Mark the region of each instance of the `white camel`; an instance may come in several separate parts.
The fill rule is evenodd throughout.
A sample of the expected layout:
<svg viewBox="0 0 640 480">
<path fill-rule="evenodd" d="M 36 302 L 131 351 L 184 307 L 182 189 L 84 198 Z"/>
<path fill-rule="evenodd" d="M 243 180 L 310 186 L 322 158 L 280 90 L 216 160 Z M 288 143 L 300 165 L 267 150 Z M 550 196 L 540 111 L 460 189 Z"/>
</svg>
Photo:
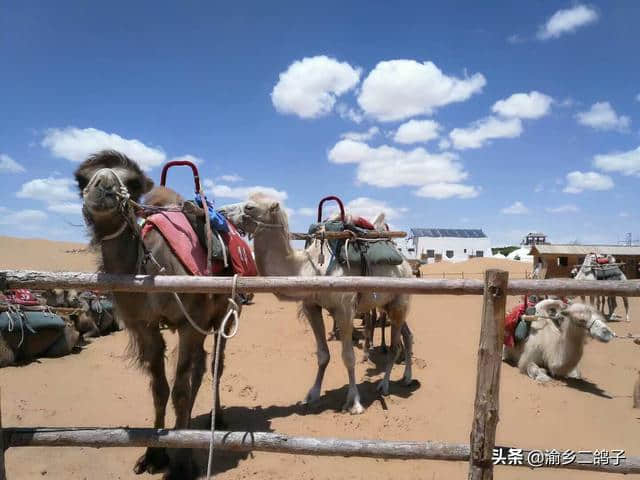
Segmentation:
<svg viewBox="0 0 640 480">
<path fill-rule="evenodd" d="M 578 280 L 598 280 L 595 271 L 604 268 L 597 261 L 597 255 L 593 253 L 586 255 L 582 265 L 577 271 L 574 278 Z M 597 298 L 590 296 L 590 304 L 594 306 L 594 300 L 597 300 L 596 304 L 598 309 L 604 314 L 605 304 L 609 306 L 609 318 L 611 318 L 617 306 L 616 296 Z M 626 281 L 627 277 L 618 266 L 614 275 L 607 280 L 615 280 Z M 627 297 L 622 297 L 625 310 L 626 321 L 630 322 L 629 302 Z M 603 265 L 608 265 L 615 264 L 616 260 L 612 255 L 607 256 L 608 263 Z"/>
<path fill-rule="evenodd" d="M 355 414 L 364 413 L 355 379 L 355 359 L 352 341 L 353 320 L 356 312 L 364 312 L 376 308 L 386 311 L 391 321 L 391 345 L 387 354 L 384 377 L 377 388 L 384 395 L 389 394 L 389 383 L 391 371 L 400 350 L 400 336 L 408 311 L 410 296 L 405 294 L 338 292 L 298 293 L 275 294 L 281 300 L 300 301 L 300 312 L 308 321 L 313 331 L 317 347 L 318 368 L 315 380 L 304 401 L 311 402 L 320 397 L 322 382 L 330 357 L 321 309 L 327 309 L 337 323 L 342 344 L 342 359 L 348 373 L 349 387 L 343 410 Z M 346 266 L 330 261 L 330 253 L 327 242 L 314 241 L 305 250 L 294 250 L 290 244 L 287 214 L 278 202 L 258 193 L 252 196 L 248 201 L 223 207 L 221 212 L 237 226 L 254 237 L 255 258 L 260 275 L 271 276 L 349 276 L 360 275 L 359 265 Z M 409 278 L 413 275 L 406 259 L 400 266 L 372 265 L 369 273 L 374 276 L 380 276 Z M 410 338 L 405 340 L 405 366 L 403 384 L 410 385 L 412 377 L 411 353 L 412 346 Z M 319 260 L 326 255 L 324 261 Z"/>
<path fill-rule="evenodd" d="M 512 347 L 504 346 L 503 359 L 517 365 L 520 371 L 536 381 L 547 382 L 553 377 L 581 378 L 577 367 L 583 355 L 584 344 L 588 335 L 602 342 L 608 342 L 615 334 L 606 324 L 600 312 L 592 306 L 579 303 L 565 304 L 560 300 L 550 299 L 539 302 L 536 306 L 535 320 L 530 323 L 529 337 Z"/>
</svg>

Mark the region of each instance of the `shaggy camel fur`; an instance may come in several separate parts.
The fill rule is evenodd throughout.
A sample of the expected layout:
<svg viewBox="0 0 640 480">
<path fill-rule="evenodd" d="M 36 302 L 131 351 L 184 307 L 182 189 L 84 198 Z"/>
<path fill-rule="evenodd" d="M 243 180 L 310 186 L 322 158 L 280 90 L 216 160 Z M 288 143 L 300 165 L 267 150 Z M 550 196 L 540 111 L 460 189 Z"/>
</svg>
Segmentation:
<svg viewBox="0 0 640 480">
<path fill-rule="evenodd" d="M 550 299 L 539 302 L 536 306 L 536 319 L 531 324 L 529 336 L 523 341 L 511 347 L 504 346 L 503 359 L 516 364 L 521 371 L 536 381 L 543 382 L 549 381 L 553 377 L 562 377 L 581 378 L 577 367 L 582 357 L 584 345 L 587 335 L 606 343 L 615 335 L 608 327 L 599 311 L 592 306 L 576 303 L 566 305 L 560 300 Z"/>
<path fill-rule="evenodd" d="M 142 242 L 131 206 L 122 199 L 123 186 L 132 200 L 139 201 L 140 197 L 152 189 L 153 183 L 133 160 L 116 151 L 103 151 L 90 157 L 79 166 L 74 174 L 83 200 L 83 214 L 92 236 L 92 244 L 98 247 L 102 262 L 101 271 L 116 274 L 152 274 L 185 275 L 189 274 L 167 244 L 161 234 L 152 229 Z M 150 375 L 155 415 L 153 424 L 155 428 L 164 428 L 166 407 L 170 393 L 165 371 L 165 342 L 160 331 L 161 323 L 178 333 L 178 356 L 175 378 L 171 394 L 176 417 L 175 428 L 189 428 L 194 400 L 199 389 L 205 368 L 204 336 L 189 325 L 176 300 L 172 294 L 114 293 L 114 301 L 117 314 L 130 334 L 132 350 L 139 365 Z M 148 448 L 133 468 L 136 473 L 156 473 L 169 467 L 164 479 L 196 479 L 190 450 L 180 449 L 171 463 L 165 448 Z M 203 329 L 218 328 L 227 308 L 228 295 L 182 294 L 181 299 L 191 318 Z M 219 348 L 225 349 L 222 341 Z"/>
<path fill-rule="evenodd" d="M 335 320 L 341 333 L 342 359 L 348 373 L 349 387 L 343 410 L 356 414 L 364 413 L 355 379 L 355 359 L 352 341 L 353 319 L 357 312 L 365 312 L 377 307 L 386 311 L 391 321 L 391 346 L 388 352 L 384 377 L 378 387 L 380 392 L 386 396 L 389 392 L 389 379 L 396 355 L 400 353 L 400 335 L 408 310 L 410 296 L 381 293 L 357 294 L 353 292 L 281 294 L 275 296 L 282 300 L 301 301 L 300 312 L 310 323 L 317 346 L 318 367 L 315 381 L 304 400 L 308 403 L 319 398 L 324 374 L 330 358 L 322 312 L 326 308 Z M 335 262 L 335 268 L 327 272 L 330 263 L 328 258 L 323 262 L 319 261 L 321 251 L 325 253 L 329 252 L 327 243 L 322 248 L 319 241 L 312 242 L 306 250 L 294 250 L 290 244 L 287 214 L 278 202 L 263 195 L 254 195 L 248 201 L 224 207 L 220 211 L 242 230 L 254 236 L 254 245 L 256 261 L 260 275 L 275 276 L 338 276 L 361 275 L 357 265 L 350 269 Z M 398 266 L 372 266 L 371 275 L 408 278 L 412 275 L 410 265 L 406 261 Z M 406 342 L 407 359 L 403 380 L 408 385 L 412 379 L 411 360 L 411 339 Z"/>
<path fill-rule="evenodd" d="M 638 377 L 636 381 L 634 386 L 633 397 L 633 408 L 640 408 L 640 372 L 638 372 Z"/>
</svg>

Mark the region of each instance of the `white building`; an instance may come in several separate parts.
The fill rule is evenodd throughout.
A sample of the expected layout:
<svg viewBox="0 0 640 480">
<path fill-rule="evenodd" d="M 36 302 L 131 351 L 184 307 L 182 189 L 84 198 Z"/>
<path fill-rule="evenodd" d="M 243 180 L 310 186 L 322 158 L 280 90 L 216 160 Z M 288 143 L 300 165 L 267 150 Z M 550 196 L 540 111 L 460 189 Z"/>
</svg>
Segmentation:
<svg viewBox="0 0 640 480">
<path fill-rule="evenodd" d="M 492 253 L 490 241 L 486 234 L 480 229 L 449 229 L 427 228 L 412 228 L 406 242 L 405 253 L 409 258 L 415 258 L 425 260 L 429 262 L 446 261 L 462 261 L 472 257 L 491 257 Z"/>
</svg>

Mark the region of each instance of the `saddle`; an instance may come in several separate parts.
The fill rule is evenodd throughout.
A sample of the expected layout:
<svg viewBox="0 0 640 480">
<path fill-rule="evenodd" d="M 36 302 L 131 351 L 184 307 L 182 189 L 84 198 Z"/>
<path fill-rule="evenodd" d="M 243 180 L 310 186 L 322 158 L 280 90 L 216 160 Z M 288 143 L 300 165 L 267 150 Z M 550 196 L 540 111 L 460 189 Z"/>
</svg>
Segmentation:
<svg viewBox="0 0 640 480">
<path fill-rule="evenodd" d="M 527 300 L 526 304 L 522 303 L 513 308 L 507 315 L 505 318 L 504 346 L 513 347 L 527 338 L 529 334 L 530 326 L 528 322 L 522 320 L 522 315 L 534 315 L 536 311 L 535 308 L 535 304 Z"/>
<path fill-rule="evenodd" d="M 328 232 L 336 232 L 349 231 L 353 233 L 353 239 L 332 239 L 327 241 L 332 258 L 328 271 L 332 270 L 333 262 L 337 262 L 341 265 L 360 267 L 362 275 L 368 275 L 371 265 L 399 265 L 403 263 L 403 258 L 393 242 L 387 239 L 364 240 L 359 238 L 365 233 L 375 230 L 374 226 L 367 220 L 361 217 L 345 216 L 343 204 L 337 197 L 326 197 L 320 202 L 318 212 L 318 221 L 310 225 L 308 234 L 316 234 L 323 231 Z M 322 221 L 322 205 L 327 200 L 336 200 L 340 207 L 341 213 L 339 219 L 333 219 Z M 311 244 L 312 240 L 306 240 L 305 249 Z"/>
<path fill-rule="evenodd" d="M 26 330 L 33 333 L 46 328 L 62 329 L 65 325 L 64 320 L 59 316 L 51 312 L 46 306 L 41 304 L 30 290 L 24 289 L 8 290 L 5 294 L 0 294 L 0 331 L 6 331 L 11 332 L 15 330 L 22 331 Z"/>
</svg>

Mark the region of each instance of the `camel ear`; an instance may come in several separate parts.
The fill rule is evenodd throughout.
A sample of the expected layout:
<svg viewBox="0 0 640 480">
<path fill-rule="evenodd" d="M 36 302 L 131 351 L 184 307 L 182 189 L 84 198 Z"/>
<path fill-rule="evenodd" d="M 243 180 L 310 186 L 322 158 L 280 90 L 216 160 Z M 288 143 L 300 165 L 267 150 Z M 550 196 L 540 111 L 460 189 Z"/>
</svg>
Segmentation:
<svg viewBox="0 0 640 480">
<path fill-rule="evenodd" d="M 273 213 L 274 213 L 280 210 L 280 206 L 279 202 L 275 201 L 269 205 L 269 211 Z"/>
</svg>

